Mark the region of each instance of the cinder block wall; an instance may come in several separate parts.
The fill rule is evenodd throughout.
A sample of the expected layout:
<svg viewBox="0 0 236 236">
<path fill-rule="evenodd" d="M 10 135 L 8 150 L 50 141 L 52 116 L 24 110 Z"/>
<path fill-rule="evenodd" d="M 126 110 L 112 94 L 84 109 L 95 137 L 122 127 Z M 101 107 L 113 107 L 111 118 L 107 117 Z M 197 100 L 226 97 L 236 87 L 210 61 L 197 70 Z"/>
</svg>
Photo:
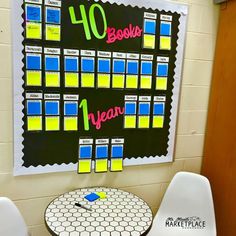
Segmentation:
<svg viewBox="0 0 236 236">
<path fill-rule="evenodd" d="M 58 195 L 70 190 L 81 187 L 99 185 L 112 186 L 133 192 L 148 202 L 152 208 L 156 213 L 162 197 L 171 179 L 176 172 L 183 170 L 199 173 L 201 167 L 202 155 L 208 104 L 208 100 L 211 81 L 211 76 L 215 45 L 218 21 L 219 7 L 212 4 L 213 0 L 184 0 L 175 2 L 188 3 L 190 11 L 188 23 L 183 79 L 177 133 L 177 141 L 175 157 L 175 162 L 170 164 L 153 165 L 126 167 L 122 173 L 117 173 L 78 175 L 72 172 L 47 174 L 18 177 L 13 177 L 12 173 L 13 159 L 13 144 L 12 99 L 13 95 L 12 86 L 13 81 L 12 74 L 12 57 L 11 24 L 10 19 L 11 11 L 10 0 L 0 0 L 0 196 L 6 196 L 12 199 L 20 209 L 33 236 L 45 236 L 49 235 L 44 225 L 44 211 L 49 202 Z"/>
</svg>

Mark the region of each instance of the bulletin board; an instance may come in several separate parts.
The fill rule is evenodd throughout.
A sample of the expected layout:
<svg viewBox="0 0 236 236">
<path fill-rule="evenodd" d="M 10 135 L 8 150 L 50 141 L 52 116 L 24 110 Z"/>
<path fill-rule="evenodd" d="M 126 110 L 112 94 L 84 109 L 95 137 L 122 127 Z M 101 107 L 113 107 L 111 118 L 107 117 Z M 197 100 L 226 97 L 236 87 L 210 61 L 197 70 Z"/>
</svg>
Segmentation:
<svg viewBox="0 0 236 236">
<path fill-rule="evenodd" d="M 99 0 L 101 1 L 87 0 L 23 0 L 12 2 L 13 9 L 12 20 L 13 24 L 14 84 L 14 174 L 18 175 L 77 170 L 79 165 L 79 172 L 86 173 L 85 169 L 87 164 L 99 172 L 104 172 L 104 162 L 111 171 L 117 171 L 121 166 L 171 162 L 173 159 L 177 114 L 180 89 L 183 57 L 188 9 L 185 5 L 173 4 L 162 1 Z"/>
</svg>

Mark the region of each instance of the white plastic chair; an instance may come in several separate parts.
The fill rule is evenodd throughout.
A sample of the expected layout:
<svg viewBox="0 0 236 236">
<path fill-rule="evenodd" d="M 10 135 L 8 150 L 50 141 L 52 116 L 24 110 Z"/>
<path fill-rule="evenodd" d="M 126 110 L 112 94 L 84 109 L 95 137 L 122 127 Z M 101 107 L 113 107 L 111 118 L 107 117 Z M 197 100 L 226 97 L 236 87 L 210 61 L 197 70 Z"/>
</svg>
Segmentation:
<svg viewBox="0 0 236 236">
<path fill-rule="evenodd" d="M 21 214 L 13 202 L 9 199 L 5 197 L 0 197 L 0 235 L 3 236 L 29 236 L 27 228 L 24 220 Z"/>
<path fill-rule="evenodd" d="M 211 189 L 208 179 L 206 177 L 196 174 L 188 172 L 179 172 L 173 178 L 165 194 L 158 211 L 154 219 L 152 228 L 148 234 L 148 236 L 216 236 L 216 231 L 214 207 Z M 197 223 L 201 228 L 196 227 Z"/>
</svg>

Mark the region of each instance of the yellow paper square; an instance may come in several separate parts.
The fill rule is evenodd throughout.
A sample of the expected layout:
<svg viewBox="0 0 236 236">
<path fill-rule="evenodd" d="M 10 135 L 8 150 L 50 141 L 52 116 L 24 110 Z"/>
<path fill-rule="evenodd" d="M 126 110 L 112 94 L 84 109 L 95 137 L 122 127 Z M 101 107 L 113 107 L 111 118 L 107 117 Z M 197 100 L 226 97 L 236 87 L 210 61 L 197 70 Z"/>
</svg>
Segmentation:
<svg viewBox="0 0 236 236">
<path fill-rule="evenodd" d="M 81 76 L 81 87 L 94 88 L 95 86 L 95 77 L 93 73 L 82 73 Z"/>
<path fill-rule="evenodd" d="M 161 36 L 160 37 L 160 49 L 163 50 L 171 50 L 171 37 Z"/>
<path fill-rule="evenodd" d="M 138 121 L 138 128 L 149 128 L 150 126 L 150 117 L 148 116 L 139 116 Z"/>
<path fill-rule="evenodd" d="M 41 23 L 35 23 L 27 22 L 26 25 L 26 38 L 31 39 L 42 39 L 42 27 Z"/>
<path fill-rule="evenodd" d="M 156 80 L 156 90 L 167 90 L 167 77 L 157 77 Z"/>
<path fill-rule="evenodd" d="M 65 87 L 79 87 L 79 78 L 78 73 L 65 73 Z"/>
<path fill-rule="evenodd" d="M 163 128 L 164 124 L 164 116 L 154 116 L 153 119 L 153 123 L 152 127 L 155 128 Z"/>
<path fill-rule="evenodd" d="M 42 129 L 42 117 L 40 116 L 28 116 L 27 119 L 27 130 L 30 131 L 41 131 Z"/>
<path fill-rule="evenodd" d="M 123 159 L 111 159 L 111 169 L 110 167 L 111 171 L 122 171 L 123 169 Z"/>
<path fill-rule="evenodd" d="M 60 121 L 59 117 L 46 117 L 45 120 L 45 127 L 46 131 L 58 131 L 60 128 Z"/>
<path fill-rule="evenodd" d="M 79 160 L 78 163 L 78 173 L 90 173 L 91 171 L 91 160 Z"/>
<path fill-rule="evenodd" d="M 96 193 L 100 198 L 101 199 L 106 199 L 107 197 L 106 193 L 104 192 L 96 192 Z"/>
<path fill-rule="evenodd" d="M 107 172 L 108 168 L 108 163 L 107 159 L 99 159 L 101 160 L 96 160 L 95 167 L 95 172 Z"/>
<path fill-rule="evenodd" d="M 152 77 L 150 76 L 145 76 L 141 75 L 140 88 L 143 89 L 151 89 L 152 85 Z"/>
<path fill-rule="evenodd" d="M 155 35 L 152 35 L 144 34 L 143 39 L 143 48 L 150 49 L 155 49 Z"/>
<path fill-rule="evenodd" d="M 48 87 L 60 87 L 60 74 L 57 72 L 46 72 L 45 75 L 45 86 Z"/>
<path fill-rule="evenodd" d="M 124 75 L 118 74 L 113 74 L 112 79 L 112 88 L 116 88 L 123 89 L 124 87 L 124 82 L 125 80 Z"/>
<path fill-rule="evenodd" d="M 138 76 L 136 75 L 127 75 L 126 78 L 126 88 L 131 89 L 137 89 L 138 87 Z"/>
<path fill-rule="evenodd" d="M 41 71 L 31 71 L 27 70 L 26 73 L 26 85 L 29 86 L 41 86 L 42 84 L 42 78 Z"/>
<path fill-rule="evenodd" d="M 124 128 L 136 128 L 136 116 L 124 116 Z"/>
<path fill-rule="evenodd" d="M 97 87 L 100 88 L 110 88 L 110 74 L 98 74 L 97 79 Z"/>
<path fill-rule="evenodd" d="M 61 39 L 61 30 L 59 25 L 46 25 L 46 40 L 51 41 L 60 41 Z"/>
<path fill-rule="evenodd" d="M 64 117 L 64 130 L 67 131 L 77 131 L 78 129 L 78 118 L 76 117 Z"/>
</svg>

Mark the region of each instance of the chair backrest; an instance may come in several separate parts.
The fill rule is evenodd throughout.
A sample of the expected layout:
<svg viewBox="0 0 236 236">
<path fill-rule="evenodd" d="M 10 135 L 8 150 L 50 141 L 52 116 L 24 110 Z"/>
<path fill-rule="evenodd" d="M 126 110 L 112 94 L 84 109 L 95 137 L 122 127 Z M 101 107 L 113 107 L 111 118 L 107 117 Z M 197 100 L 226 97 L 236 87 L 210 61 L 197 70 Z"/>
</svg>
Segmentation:
<svg viewBox="0 0 236 236">
<path fill-rule="evenodd" d="M 9 199 L 4 197 L 0 197 L 0 235 L 3 236 L 28 236 L 28 231 L 25 223 L 23 218 L 21 214 L 13 202 Z"/>
<path fill-rule="evenodd" d="M 174 176 L 164 196 L 157 214 L 154 219 L 152 228 L 147 236 L 216 236 L 216 232 L 214 208 L 211 189 L 208 179 L 203 176 L 197 174 L 186 172 L 179 172 Z"/>
</svg>

